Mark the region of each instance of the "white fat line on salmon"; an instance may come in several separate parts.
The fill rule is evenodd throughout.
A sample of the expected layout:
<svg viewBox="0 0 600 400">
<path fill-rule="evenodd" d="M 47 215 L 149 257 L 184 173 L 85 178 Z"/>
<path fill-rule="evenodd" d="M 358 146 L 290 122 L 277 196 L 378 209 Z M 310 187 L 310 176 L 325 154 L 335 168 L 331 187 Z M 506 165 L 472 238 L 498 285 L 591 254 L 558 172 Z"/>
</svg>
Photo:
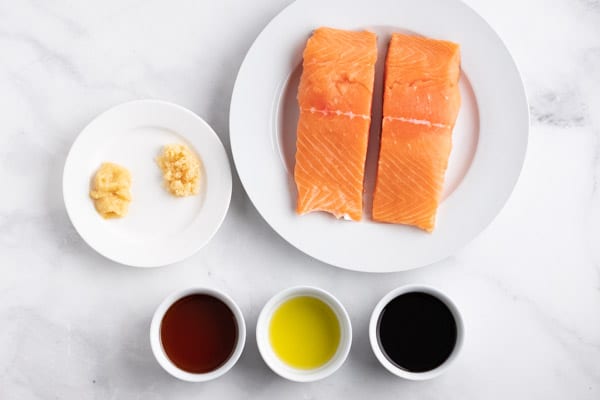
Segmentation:
<svg viewBox="0 0 600 400">
<path fill-rule="evenodd" d="M 425 125 L 429 127 L 448 128 L 451 126 L 443 124 L 439 123 L 433 123 L 427 120 L 413 119 L 415 118 L 394 117 L 388 116 L 383 119 L 389 121 L 397 121 L 409 123 L 417 125 Z"/>
<path fill-rule="evenodd" d="M 366 120 L 370 120 L 370 116 L 369 115 L 359 114 L 354 113 L 350 111 L 351 112 L 343 112 L 339 110 L 335 111 L 323 110 L 316 109 L 315 107 L 310 107 L 312 108 L 302 108 L 302 111 L 308 112 L 313 113 L 311 114 L 317 113 L 321 114 L 325 116 L 329 115 L 346 116 L 352 119 L 356 117 L 357 118 L 361 118 Z"/>
</svg>

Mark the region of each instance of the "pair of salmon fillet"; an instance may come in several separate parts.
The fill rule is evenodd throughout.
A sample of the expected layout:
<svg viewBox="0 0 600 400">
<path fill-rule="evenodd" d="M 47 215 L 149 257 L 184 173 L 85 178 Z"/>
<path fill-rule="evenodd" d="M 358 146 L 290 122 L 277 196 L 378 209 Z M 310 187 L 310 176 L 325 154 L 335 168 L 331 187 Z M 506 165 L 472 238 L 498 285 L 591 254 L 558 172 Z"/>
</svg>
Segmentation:
<svg viewBox="0 0 600 400">
<path fill-rule="evenodd" d="M 460 68 L 459 46 L 454 43 L 411 35 L 393 34 L 386 57 L 382 125 L 376 183 L 373 198 L 372 218 L 376 221 L 412 225 L 429 232 L 433 231 L 452 142 L 452 132 L 460 106 L 458 83 Z M 303 214 L 313 211 L 326 211 L 340 218 L 361 220 L 363 210 L 363 188 L 365 164 L 369 135 L 375 68 L 377 57 L 376 34 L 366 31 L 358 32 L 319 27 L 308 40 L 303 56 L 303 69 L 298 95 L 300 114 L 297 131 L 297 148 L 294 174 L 298 191 L 297 212 Z"/>
</svg>

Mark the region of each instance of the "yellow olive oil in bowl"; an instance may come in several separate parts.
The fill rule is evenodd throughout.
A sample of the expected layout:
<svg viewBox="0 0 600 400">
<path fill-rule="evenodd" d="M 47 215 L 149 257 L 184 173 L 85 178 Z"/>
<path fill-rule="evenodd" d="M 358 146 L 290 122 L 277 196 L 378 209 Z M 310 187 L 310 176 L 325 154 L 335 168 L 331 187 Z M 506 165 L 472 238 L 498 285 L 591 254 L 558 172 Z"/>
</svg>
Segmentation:
<svg viewBox="0 0 600 400">
<path fill-rule="evenodd" d="M 327 363 L 335 355 L 340 343 L 341 331 L 339 322 L 335 313 L 328 304 L 318 298 L 310 296 L 297 296 L 284 301 L 273 313 L 269 327 L 269 340 L 275 354 L 286 364 L 294 368 L 307 370 L 319 368 Z"/>
</svg>

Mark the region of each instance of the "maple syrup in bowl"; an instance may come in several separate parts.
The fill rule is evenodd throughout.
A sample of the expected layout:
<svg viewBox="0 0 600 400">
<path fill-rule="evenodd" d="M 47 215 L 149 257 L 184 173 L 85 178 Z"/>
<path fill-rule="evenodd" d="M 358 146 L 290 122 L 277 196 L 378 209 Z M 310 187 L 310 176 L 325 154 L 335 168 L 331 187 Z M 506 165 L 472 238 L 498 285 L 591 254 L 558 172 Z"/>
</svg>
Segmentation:
<svg viewBox="0 0 600 400">
<path fill-rule="evenodd" d="M 150 335 L 152 350 L 159 364 L 172 375 L 180 379 L 193 382 L 207 381 L 221 376 L 234 366 L 241 354 L 245 343 L 246 329 L 242 314 L 236 303 L 225 293 L 210 288 L 191 288 L 176 292 L 167 297 L 156 310 L 151 326 Z"/>
</svg>

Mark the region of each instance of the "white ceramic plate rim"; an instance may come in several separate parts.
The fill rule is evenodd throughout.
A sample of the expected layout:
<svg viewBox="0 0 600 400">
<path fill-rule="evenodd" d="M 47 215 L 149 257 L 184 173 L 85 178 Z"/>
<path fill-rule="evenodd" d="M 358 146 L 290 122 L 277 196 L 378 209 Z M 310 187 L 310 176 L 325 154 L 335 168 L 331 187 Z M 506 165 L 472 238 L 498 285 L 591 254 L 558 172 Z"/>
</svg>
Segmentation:
<svg viewBox="0 0 600 400">
<path fill-rule="evenodd" d="M 312 257 L 339 267 L 368 272 L 387 272 L 405 270 L 431 264 L 456 252 L 487 227 L 503 207 L 518 180 L 527 148 L 529 121 L 527 99 L 521 78 L 514 61 L 503 42 L 488 24 L 470 8 L 458 0 L 380 0 L 376 1 L 356 0 L 298 0 L 286 8 L 268 24 L 251 47 L 240 69 L 234 89 L 230 110 L 230 133 L 233 156 L 242 184 L 260 214 L 285 240 Z M 390 26 L 460 43 L 462 50 L 462 69 L 466 72 L 478 102 L 480 126 L 479 141 L 471 166 L 459 186 L 440 206 L 436 230 L 431 234 L 417 232 L 414 228 L 383 224 L 355 223 L 345 223 L 313 213 L 299 218 L 293 210 L 290 185 L 294 184 L 282 166 L 278 146 L 273 140 L 278 103 L 283 79 L 278 78 L 287 72 L 288 76 L 295 67 L 307 37 L 313 28 L 323 25 L 349 29 L 359 29 L 365 26 Z"/>
<path fill-rule="evenodd" d="M 231 170 L 226 152 L 218 136 L 204 120 L 190 110 L 175 104 L 158 100 L 146 99 L 127 102 L 115 106 L 100 114 L 85 127 L 74 142 L 66 159 L 63 174 L 63 197 L 66 210 L 75 229 L 87 244 L 106 258 L 121 264 L 138 267 L 156 267 L 175 263 L 189 257 L 205 246 L 216 233 L 224 220 L 231 200 L 232 184 Z M 177 121 L 178 127 L 168 127 L 189 142 L 200 154 L 206 180 L 219 183 L 206 188 L 202 207 L 207 209 L 201 221 L 198 217 L 185 229 L 161 243 L 142 243 L 126 248 L 118 243 L 116 239 L 108 240 L 105 233 L 98 232 L 96 221 L 92 221 L 88 212 L 82 210 L 81 194 L 75 188 L 80 187 L 81 173 L 80 168 L 94 144 L 99 141 L 94 127 L 126 113 L 142 113 L 160 124 L 164 120 Z"/>
</svg>

